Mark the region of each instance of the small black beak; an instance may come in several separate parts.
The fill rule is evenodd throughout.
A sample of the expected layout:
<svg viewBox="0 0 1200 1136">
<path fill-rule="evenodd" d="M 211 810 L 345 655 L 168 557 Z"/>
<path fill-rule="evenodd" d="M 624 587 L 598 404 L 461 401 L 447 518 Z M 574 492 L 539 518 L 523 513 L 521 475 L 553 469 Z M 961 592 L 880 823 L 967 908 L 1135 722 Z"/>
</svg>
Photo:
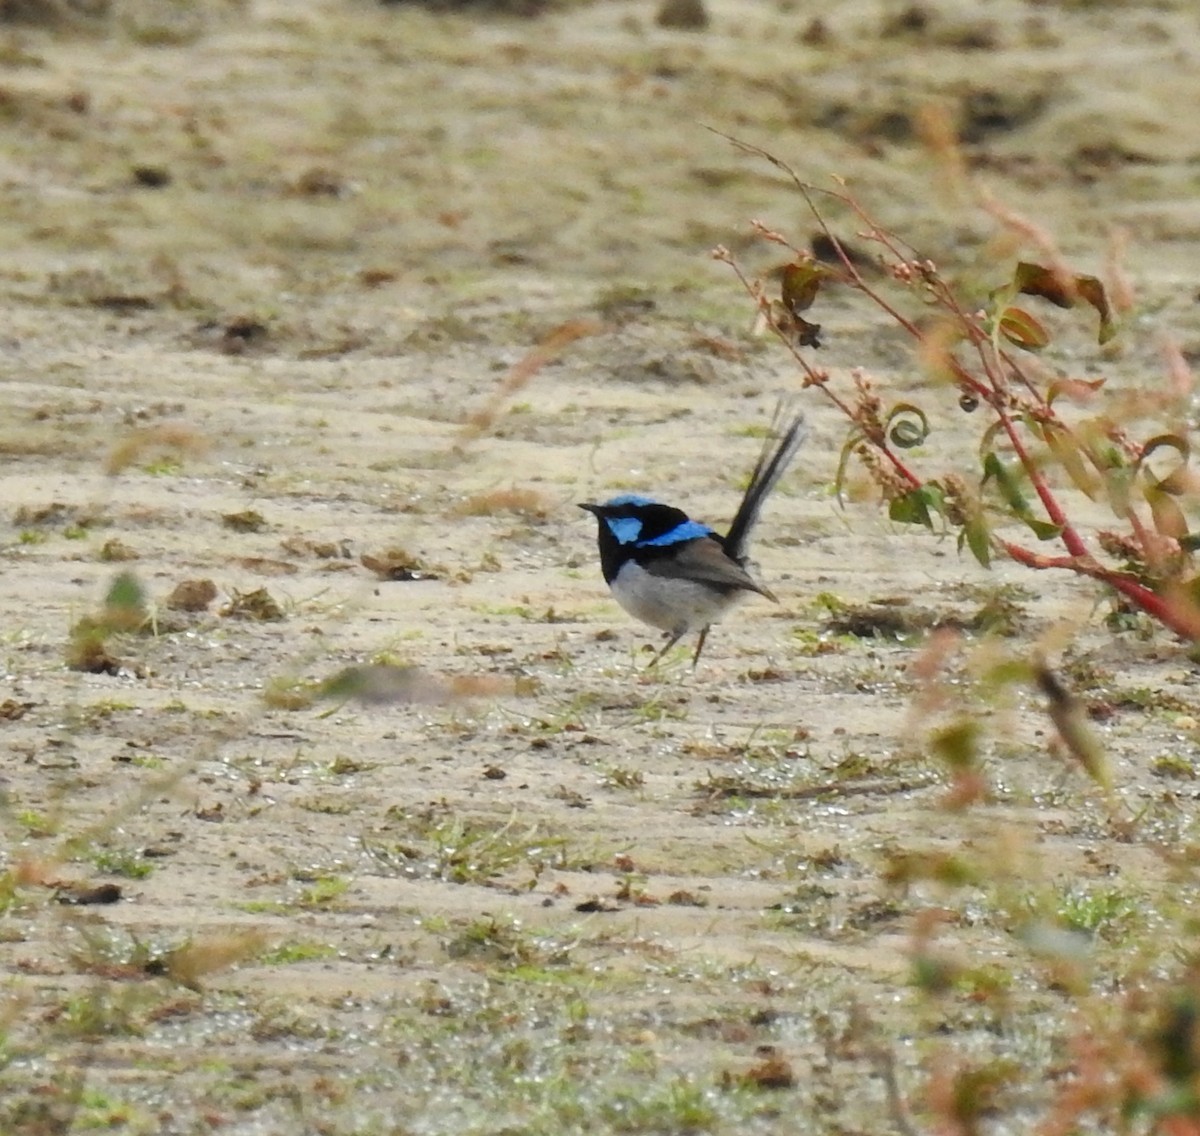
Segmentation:
<svg viewBox="0 0 1200 1136">
<path fill-rule="evenodd" d="M 600 506 L 592 503 L 580 503 L 576 506 L 599 517 L 599 512 Z"/>
</svg>

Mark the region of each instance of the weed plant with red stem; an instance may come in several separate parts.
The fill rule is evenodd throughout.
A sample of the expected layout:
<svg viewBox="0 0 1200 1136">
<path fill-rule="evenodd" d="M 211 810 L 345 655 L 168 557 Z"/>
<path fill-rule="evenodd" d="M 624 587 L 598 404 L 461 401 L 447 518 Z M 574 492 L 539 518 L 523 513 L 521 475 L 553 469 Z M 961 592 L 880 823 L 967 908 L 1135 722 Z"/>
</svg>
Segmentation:
<svg viewBox="0 0 1200 1136">
<path fill-rule="evenodd" d="M 1040 297 L 1061 308 L 1089 305 L 1099 317 L 1101 346 L 1118 332 L 1107 290 L 1096 277 L 1072 273 L 1044 232 L 993 202 L 985 205 L 1002 224 L 1036 245 L 1045 263 L 1021 262 L 982 306 L 965 303 L 937 266 L 873 219 L 843 184 L 831 190 L 805 183 L 788 165 L 763 149 L 730 139 L 740 149 L 765 159 L 790 177 L 835 255 L 825 264 L 760 221 L 752 224 L 761 239 L 787 249 L 793 260 L 784 268 L 778 297 L 746 273 L 726 248 L 717 248 L 713 256 L 731 267 L 757 306 L 761 322 L 778 338 L 800 368 L 803 386 L 816 388 L 843 413 L 850 427 L 835 480 L 840 496 L 850 459 L 857 458 L 879 489 L 893 521 L 952 531 L 984 567 L 997 551 L 1032 569 L 1060 569 L 1099 581 L 1137 610 L 1189 642 L 1200 640 L 1200 575 L 1192 560 L 1200 535 L 1191 531 L 1183 508 L 1198 497 L 1182 410 L 1192 379 L 1180 356 L 1172 356 L 1164 394 L 1143 394 L 1132 417 L 1147 418 L 1157 412 L 1170 420 L 1142 442 L 1132 437 L 1112 407 L 1072 424 L 1058 412 L 1058 400 L 1084 401 L 1096 399 L 1105 381 L 1055 378 L 1025 359 L 1050 345 L 1051 334 L 1037 317 L 1015 302 L 1020 295 Z M 887 406 L 875 383 L 861 371 L 852 372 L 851 391 L 837 390 L 831 373 L 810 359 L 821 329 L 804 318 L 828 281 L 836 281 L 865 297 L 913 340 L 921 362 L 967 413 L 986 407 L 980 428 L 981 469 L 926 474 L 911 454 L 931 433 L 926 411 L 908 401 Z M 1070 515 L 1069 500 L 1046 474 L 1055 467 L 1074 488 L 1093 500 L 1106 499 L 1122 529 L 1088 531 Z M 861 228 L 857 236 L 874 248 L 882 275 L 866 274 L 861 256 L 852 252 L 831 228 L 822 199 L 844 208 Z M 1063 552 L 1048 554 L 997 530 L 997 522 L 1022 524 L 1041 542 L 1057 541 Z M 934 319 L 913 320 L 893 298 L 889 283 L 904 293 L 915 294 Z M 1173 470 L 1160 476 L 1147 460 L 1163 451 L 1173 456 Z"/>
</svg>

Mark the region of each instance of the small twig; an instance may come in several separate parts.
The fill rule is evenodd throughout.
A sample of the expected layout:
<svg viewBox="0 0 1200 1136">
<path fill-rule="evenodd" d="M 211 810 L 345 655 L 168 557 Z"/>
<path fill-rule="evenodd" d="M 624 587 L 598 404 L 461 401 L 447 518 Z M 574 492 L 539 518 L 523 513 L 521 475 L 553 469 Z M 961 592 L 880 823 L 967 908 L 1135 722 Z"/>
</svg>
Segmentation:
<svg viewBox="0 0 1200 1136">
<path fill-rule="evenodd" d="M 877 1039 L 874 1023 L 862 1005 L 856 1002 L 851 1006 L 851 1026 L 852 1036 L 861 1043 L 866 1056 L 883 1082 L 886 1094 L 889 1114 L 898 1132 L 903 1136 L 923 1136 L 913 1122 L 904 1096 L 900 1088 L 894 1053 Z"/>
<path fill-rule="evenodd" d="M 913 1123 L 898 1081 L 895 1056 L 891 1050 L 881 1045 L 871 1045 L 868 1051 L 877 1072 L 884 1084 L 888 1106 L 888 1111 L 895 1126 L 902 1136 L 923 1136 Z"/>
</svg>

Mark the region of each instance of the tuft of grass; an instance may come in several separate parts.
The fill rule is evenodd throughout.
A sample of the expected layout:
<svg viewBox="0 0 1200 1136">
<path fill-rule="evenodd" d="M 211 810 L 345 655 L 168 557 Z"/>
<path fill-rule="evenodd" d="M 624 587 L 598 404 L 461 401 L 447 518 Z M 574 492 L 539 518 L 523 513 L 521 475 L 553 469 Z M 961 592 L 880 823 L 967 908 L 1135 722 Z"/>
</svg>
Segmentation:
<svg viewBox="0 0 1200 1136">
<path fill-rule="evenodd" d="M 518 920 L 486 916 L 468 923 L 443 941 L 443 949 L 450 958 L 482 961 L 527 966 L 544 962 L 547 955 L 534 937 L 524 930 Z"/>
<path fill-rule="evenodd" d="M 61 826 L 61 821 L 34 810 L 21 810 L 16 814 L 15 819 L 18 825 L 25 829 L 27 835 L 32 838 L 39 839 L 57 835 Z"/>
<path fill-rule="evenodd" d="M 533 520 L 545 520 L 550 511 L 550 505 L 545 498 L 533 489 L 515 488 L 499 489 L 470 496 L 456 506 L 454 512 L 461 516 L 491 516 L 501 513 L 511 513 Z"/>
<path fill-rule="evenodd" d="M 388 844 L 373 844 L 369 849 L 376 860 L 403 875 L 416 878 L 435 878 L 461 884 L 486 883 L 519 869 L 532 872 L 531 886 L 546 869 L 566 867 L 569 862 L 566 837 L 544 831 L 538 824 L 518 826 L 515 816 L 502 823 L 431 809 L 423 812 L 393 809 L 388 812 L 389 827 L 400 831 Z"/>
<path fill-rule="evenodd" d="M 283 608 L 264 586 L 247 593 L 234 592 L 228 604 L 220 610 L 220 616 L 230 619 L 260 622 L 280 622 L 286 618 Z"/>
<path fill-rule="evenodd" d="M 134 560 L 139 558 L 139 553 L 117 537 L 110 537 L 100 548 L 98 557 L 101 562 L 116 563 Z"/>
<path fill-rule="evenodd" d="M 1080 931 L 1112 943 L 1119 941 L 1132 933 L 1139 919 L 1141 906 L 1133 896 L 1115 887 L 1095 888 L 1074 884 L 1067 888 L 1058 903 L 1056 914 L 1068 930 Z"/>
<path fill-rule="evenodd" d="M 293 677 L 277 676 L 268 681 L 261 694 L 262 701 L 269 709 L 290 710 L 301 710 L 311 708 L 321 696 L 322 684 Z"/>
<path fill-rule="evenodd" d="M 602 783 L 606 788 L 633 790 L 642 788 L 645 783 L 645 776 L 641 770 L 627 767 L 613 766 L 605 770 L 602 779 Z"/>
<path fill-rule="evenodd" d="M 1196 765 L 1189 759 L 1182 755 L 1174 753 L 1156 755 L 1151 764 L 1151 772 L 1157 777 L 1176 780 L 1195 780 L 1198 774 Z"/>
<path fill-rule="evenodd" d="M 102 849 L 92 855 L 91 860 L 97 871 L 107 875 L 116 875 L 131 879 L 145 879 L 155 871 L 155 865 L 143 858 L 140 853 L 124 849 Z"/>
<path fill-rule="evenodd" d="M 145 1014 L 149 999 L 135 987 L 121 987 L 98 982 L 87 991 L 67 997 L 61 1004 L 55 1017 L 55 1026 L 58 1032 L 70 1038 L 93 1040 L 113 1036 L 140 1037 L 145 1033 Z"/>
<path fill-rule="evenodd" d="M 306 941 L 299 941 L 280 945 L 258 956 L 257 963 L 266 966 L 283 966 L 323 960 L 336 957 L 337 949 L 329 944 Z"/>
<path fill-rule="evenodd" d="M 107 591 L 102 606 L 96 614 L 80 619 L 71 629 L 68 651 L 68 665 L 73 669 L 88 669 L 71 666 L 72 661 L 85 660 L 97 654 L 105 654 L 104 647 L 109 638 L 116 635 L 131 634 L 153 629 L 153 620 L 145 592 L 137 578 L 132 572 L 124 571 L 114 577 Z"/>
<path fill-rule="evenodd" d="M 350 882 L 346 878 L 332 874 L 319 876 L 307 887 L 302 890 L 297 900 L 299 906 L 307 908 L 326 908 L 332 906 L 349 890 Z"/>
</svg>

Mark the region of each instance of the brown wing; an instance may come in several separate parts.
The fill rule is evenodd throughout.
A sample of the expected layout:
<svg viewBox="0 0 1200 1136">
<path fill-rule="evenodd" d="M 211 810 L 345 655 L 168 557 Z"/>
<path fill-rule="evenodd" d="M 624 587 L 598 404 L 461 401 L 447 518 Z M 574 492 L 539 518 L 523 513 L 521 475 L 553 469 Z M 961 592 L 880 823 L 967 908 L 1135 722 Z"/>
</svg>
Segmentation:
<svg viewBox="0 0 1200 1136">
<path fill-rule="evenodd" d="M 729 558 L 717 541 L 705 538 L 674 549 L 670 558 L 655 558 L 643 562 L 642 567 L 652 575 L 680 577 L 734 590 L 753 591 L 775 602 L 777 598 L 764 586 L 758 583 L 736 562 Z"/>
</svg>

